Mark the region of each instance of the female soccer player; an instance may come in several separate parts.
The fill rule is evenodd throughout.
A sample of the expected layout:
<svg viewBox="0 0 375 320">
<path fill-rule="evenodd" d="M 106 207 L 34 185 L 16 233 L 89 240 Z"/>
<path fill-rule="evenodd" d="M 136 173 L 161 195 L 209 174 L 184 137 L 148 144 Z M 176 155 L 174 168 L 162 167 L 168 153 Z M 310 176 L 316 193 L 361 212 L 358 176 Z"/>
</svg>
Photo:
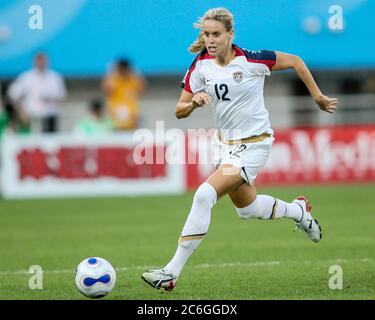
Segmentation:
<svg viewBox="0 0 375 320">
<path fill-rule="evenodd" d="M 297 227 L 303 230 L 312 241 L 319 242 L 321 238 L 321 228 L 310 212 L 311 206 L 306 197 L 298 197 L 289 203 L 268 195 L 257 195 L 254 183 L 255 178 L 267 161 L 274 138 L 267 111 L 264 106 L 263 91 L 265 75 L 270 75 L 271 70 L 284 70 L 292 67 L 309 90 L 310 94 L 321 110 L 331 113 L 335 112 L 339 100 L 323 95 L 305 64 L 298 56 L 274 51 L 249 51 L 232 44 L 234 33 L 233 27 L 234 23 L 232 14 L 225 8 L 209 9 L 195 27 L 201 28 L 198 39 L 188 48 L 192 52 L 199 52 L 184 78 L 182 92 L 176 107 L 176 118 L 188 117 L 196 108 L 212 105 L 216 114 L 217 135 L 224 155 L 218 168 L 196 191 L 190 212 L 183 228 L 175 255 L 163 269 L 146 271 L 141 278 L 155 288 L 173 289 L 185 263 L 197 247 L 208 230 L 211 216 L 211 209 L 220 197 L 228 194 L 241 218 L 257 218 L 262 219 L 289 218 L 295 221 Z"/>
</svg>

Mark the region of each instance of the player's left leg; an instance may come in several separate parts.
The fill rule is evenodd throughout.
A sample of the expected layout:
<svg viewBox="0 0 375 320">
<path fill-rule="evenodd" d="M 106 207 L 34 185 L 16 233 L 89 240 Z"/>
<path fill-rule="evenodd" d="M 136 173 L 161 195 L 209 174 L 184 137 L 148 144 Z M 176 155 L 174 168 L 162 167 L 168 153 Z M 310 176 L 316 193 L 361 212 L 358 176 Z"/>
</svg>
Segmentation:
<svg viewBox="0 0 375 320">
<path fill-rule="evenodd" d="M 319 242 L 321 238 L 321 228 L 316 220 L 311 215 L 311 206 L 309 200 L 305 197 L 299 197 L 290 202 L 286 202 L 268 195 L 257 195 L 254 183 L 250 184 L 244 184 L 232 190 L 228 193 L 234 205 L 239 216 L 244 219 L 252 218 L 265 219 L 290 218 L 296 222 L 296 226 L 306 232 L 310 239 L 315 242 Z"/>
<path fill-rule="evenodd" d="M 250 185 L 244 183 L 240 186 L 230 192 L 229 195 L 234 205 L 239 216 L 244 219 L 252 218 L 265 219 L 290 218 L 297 222 L 301 220 L 303 213 L 301 207 L 296 203 L 289 203 L 268 195 L 257 195 L 254 183 Z"/>
</svg>

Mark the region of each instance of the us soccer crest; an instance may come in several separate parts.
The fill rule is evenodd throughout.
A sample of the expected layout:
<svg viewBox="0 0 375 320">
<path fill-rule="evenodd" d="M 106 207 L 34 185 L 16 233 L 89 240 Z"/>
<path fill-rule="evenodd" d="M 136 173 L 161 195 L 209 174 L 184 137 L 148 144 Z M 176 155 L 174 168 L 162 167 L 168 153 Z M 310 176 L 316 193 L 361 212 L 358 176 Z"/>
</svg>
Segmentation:
<svg viewBox="0 0 375 320">
<path fill-rule="evenodd" d="M 243 79 L 243 72 L 241 71 L 237 71 L 233 73 L 233 79 L 238 83 L 240 83 Z"/>
</svg>

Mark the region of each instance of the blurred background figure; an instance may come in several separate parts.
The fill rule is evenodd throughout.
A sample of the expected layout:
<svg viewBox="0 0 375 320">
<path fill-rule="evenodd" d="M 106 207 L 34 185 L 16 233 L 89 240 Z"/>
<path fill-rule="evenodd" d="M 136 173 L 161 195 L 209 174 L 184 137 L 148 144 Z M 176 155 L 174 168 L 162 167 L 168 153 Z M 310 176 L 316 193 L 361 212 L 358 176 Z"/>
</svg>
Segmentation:
<svg viewBox="0 0 375 320">
<path fill-rule="evenodd" d="M 9 120 L 8 115 L 2 104 L 2 103 L 0 99 L 0 143 L 2 138 L 7 129 Z"/>
<path fill-rule="evenodd" d="M 112 71 L 102 80 L 102 87 L 106 96 L 106 101 L 110 116 L 114 124 L 115 130 L 132 130 L 138 128 L 139 114 L 139 104 L 140 98 L 144 90 L 145 84 L 144 79 L 132 69 L 129 60 L 121 59 L 116 62 Z"/>
<path fill-rule="evenodd" d="M 8 84 L 2 84 L 0 87 L 1 94 L 0 97 L 0 142 L 5 133 L 28 134 L 31 132 L 29 126 L 24 124 L 21 120 L 20 115 L 14 107 L 6 93 L 8 88 Z"/>
<path fill-rule="evenodd" d="M 37 53 L 34 58 L 34 68 L 23 73 L 10 85 L 8 94 L 16 110 L 21 122 L 33 132 L 53 133 L 58 131 L 58 124 L 59 106 L 66 95 L 66 90 L 62 75 L 48 68 L 48 57 L 43 53 Z"/>
<path fill-rule="evenodd" d="M 94 99 L 90 101 L 88 108 L 89 114 L 84 118 L 77 123 L 74 132 L 78 134 L 81 134 L 89 136 L 94 135 L 110 133 L 113 129 L 113 125 L 111 119 L 106 116 L 104 112 L 103 104 L 99 99 Z"/>
</svg>

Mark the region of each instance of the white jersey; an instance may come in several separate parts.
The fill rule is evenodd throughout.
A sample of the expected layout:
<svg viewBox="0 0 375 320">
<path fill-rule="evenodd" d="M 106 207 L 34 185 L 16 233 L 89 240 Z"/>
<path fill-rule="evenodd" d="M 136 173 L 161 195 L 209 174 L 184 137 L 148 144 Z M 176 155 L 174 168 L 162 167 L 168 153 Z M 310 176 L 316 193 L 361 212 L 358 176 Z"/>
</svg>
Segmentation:
<svg viewBox="0 0 375 320">
<path fill-rule="evenodd" d="M 185 90 L 193 94 L 204 91 L 212 97 L 212 104 L 215 115 L 217 129 L 224 140 L 235 140 L 265 133 L 273 134 L 269 119 L 269 115 L 264 105 L 263 91 L 265 75 L 270 75 L 272 68 L 276 62 L 276 55 L 274 51 L 249 51 L 233 45 L 236 55 L 234 59 L 227 65 L 223 67 L 215 63 L 213 57 L 209 55 L 206 49 L 200 52 L 185 75 L 182 86 Z"/>
</svg>

